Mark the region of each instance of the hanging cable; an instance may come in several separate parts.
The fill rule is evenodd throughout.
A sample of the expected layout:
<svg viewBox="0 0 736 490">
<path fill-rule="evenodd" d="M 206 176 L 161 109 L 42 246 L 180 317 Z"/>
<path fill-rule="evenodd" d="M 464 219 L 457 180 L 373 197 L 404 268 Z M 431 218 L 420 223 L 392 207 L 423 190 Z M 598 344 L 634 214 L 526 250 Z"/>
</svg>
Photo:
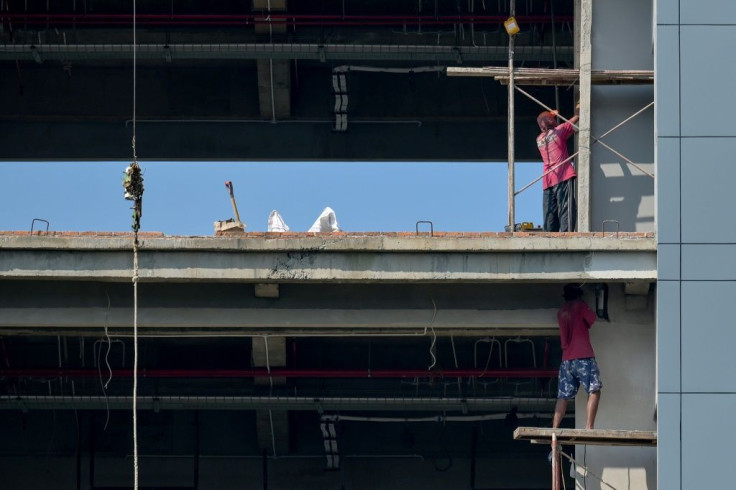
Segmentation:
<svg viewBox="0 0 736 490">
<path fill-rule="evenodd" d="M 434 296 L 430 296 L 433 306 L 433 315 L 429 325 L 432 333 L 432 337 L 430 345 L 429 353 L 432 359 L 432 361 L 428 369 L 429 370 L 433 369 L 437 363 L 437 359 L 435 351 L 436 347 L 437 336 L 433 326 L 437 315 L 437 308 L 436 303 L 433 297 Z"/>
<path fill-rule="evenodd" d="M 105 398 L 106 414 L 106 420 L 103 431 L 107 429 L 109 422 L 110 415 L 109 402 L 107 394 L 107 389 L 112 378 L 113 373 L 109 361 L 109 356 L 112 344 L 108 329 L 108 320 L 111 304 L 109 293 L 106 288 L 105 292 L 107 299 L 107 308 L 103 328 L 104 326 L 104 331 L 106 340 L 107 348 L 105 355 L 105 363 L 108 369 L 109 375 L 107 381 L 103 383 L 101 368 L 101 359 L 98 359 L 96 355 L 96 345 L 93 344 L 93 354 L 96 359 L 96 363 L 97 365 L 99 378 L 103 394 Z"/>
</svg>

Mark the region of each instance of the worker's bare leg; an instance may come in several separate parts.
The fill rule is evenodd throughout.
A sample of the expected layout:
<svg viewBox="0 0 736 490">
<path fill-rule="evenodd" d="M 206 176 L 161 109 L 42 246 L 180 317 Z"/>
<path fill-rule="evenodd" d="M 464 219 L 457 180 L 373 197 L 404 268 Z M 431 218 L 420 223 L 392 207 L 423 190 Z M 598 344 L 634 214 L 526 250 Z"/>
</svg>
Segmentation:
<svg viewBox="0 0 736 490">
<path fill-rule="evenodd" d="M 553 419 L 553 428 L 559 428 L 562 420 L 566 412 L 567 403 L 567 399 L 558 398 L 556 404 L 555 411 Z M 553 458 L 556 458 L 557 444 L 556 439 L 553 439 L 552 446 L 552 450 Z"/>
<path fill-rule="evenodd" d="M 589 394 L 589 398 L 588 398 L 586 415 L 587 415 L 586 425 L 586 429 L 593 429 L 600 399 L 601 395 L 601 391 L 599 390 Z"/>
<path fill-rule="evenodd" d="M 565 399 L 559 398 L 556 403 L 555 411 L 553 421 L 553 428 L 559 428 L 562 420 L 565 414 L 568 401 Z"/>
</svg>

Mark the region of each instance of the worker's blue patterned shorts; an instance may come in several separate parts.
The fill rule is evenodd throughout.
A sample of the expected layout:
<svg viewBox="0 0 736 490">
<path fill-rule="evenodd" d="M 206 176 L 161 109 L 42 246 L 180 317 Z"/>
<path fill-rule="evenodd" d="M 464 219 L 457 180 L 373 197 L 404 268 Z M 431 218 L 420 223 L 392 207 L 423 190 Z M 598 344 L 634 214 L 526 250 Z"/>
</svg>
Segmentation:
<svg viewBox="0 0 736 490">
<path fill-rule="evenodd" d="M 577 393 L 581 382 L 587 393 L 596 392 L 602 388 L 602 383 L 600 377 L 600 372 L 595 358 L 585 358 L 562 361 L 559 372 L 558 398 L 565 399 L 573 399 Z"/>
</svg>

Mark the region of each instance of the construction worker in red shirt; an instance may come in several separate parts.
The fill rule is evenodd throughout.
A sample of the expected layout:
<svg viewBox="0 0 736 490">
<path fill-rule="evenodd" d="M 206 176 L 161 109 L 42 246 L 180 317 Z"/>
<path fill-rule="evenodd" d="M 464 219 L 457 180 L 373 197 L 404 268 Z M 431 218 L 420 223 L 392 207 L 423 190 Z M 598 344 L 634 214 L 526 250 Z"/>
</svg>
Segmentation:
<svg viewBox="0 0 736 490">
<path fill-rule="evenodd" d="M 558 111 L 546 111 L 539 114 L 537 121 L 541 132 L 536 139 L 537 145 L 543 160 L 543 200 L 544 230 L 551 232 L 566 232 L 575 231 L 577 210 L 574 196 L 576 173 L 567 149 L 567 141 L 576 131 L 575 123 L 579 120 L 579 103 L 576 107 L 576 115 L 570 118 L 568 122 L 557 124 Z"/>
<path fill-rule="evenodd" d="M 597 364 L 594 351 L 590 341 L 589 330 L 596 319 L 596 313 L 592 311 L 582 298 L 583 294 L 582 288 L 575 284 L 569 284 L 564 287 L 564 302 L 557 315 L 563 354 L 559 372 L 558 395 L 553 422 L 553 428 L 558 428 L 565 414 L 568 401 L 574 399 L 581 384 L 589 395 L 587 405 L 586 429 L 593 429 L 601 394 L 602 383 L 600 377 L 600 371 Z"/>
</svg>

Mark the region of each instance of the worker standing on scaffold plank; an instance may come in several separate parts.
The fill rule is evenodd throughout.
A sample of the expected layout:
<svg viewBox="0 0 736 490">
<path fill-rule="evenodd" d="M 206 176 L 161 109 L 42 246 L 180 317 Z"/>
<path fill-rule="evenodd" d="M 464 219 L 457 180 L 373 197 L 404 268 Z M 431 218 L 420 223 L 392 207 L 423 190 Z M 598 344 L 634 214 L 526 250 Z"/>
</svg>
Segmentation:
<svg viewBox="0 0 736 490">
<path fill-rule="evenodd" d="M 579 103 L 576 107 L 576 114 L 565 123 L 558 124 L 557 119 L 558 111 L 545 111 L 539 114 L 537 121 L 541 132 L 537 138 L 536 142 L 544 163 L 543 195 L 544 230 L 550 232 L 562 232 L 575 231 L 577 210 L 574 196 L 576 172 L 570 160 L 566 142 L 575 132 L 575 124 L 579 118 Z"/>
<path fill-rule="evenodd" d="M 563 295 L 565 301 L 557 315 L 563 354 L 559 372 L 558 395 L 553 421 L 553 428 L 559 428 L 566 411 L 568 401 L 574 399 L 581 384 L 589 395 L 586 414 L 586 429 L 593 429 L 601 393 L 602 383 L 600 377 L 600 371 L 597 364 L 594 351 L 590 341 L 589 330 L 596 319 L 596 313 L 592 311 L 582 298 L 583 294 L 582 288 L 576 284 L 566 284 Z"/>
</svg>

